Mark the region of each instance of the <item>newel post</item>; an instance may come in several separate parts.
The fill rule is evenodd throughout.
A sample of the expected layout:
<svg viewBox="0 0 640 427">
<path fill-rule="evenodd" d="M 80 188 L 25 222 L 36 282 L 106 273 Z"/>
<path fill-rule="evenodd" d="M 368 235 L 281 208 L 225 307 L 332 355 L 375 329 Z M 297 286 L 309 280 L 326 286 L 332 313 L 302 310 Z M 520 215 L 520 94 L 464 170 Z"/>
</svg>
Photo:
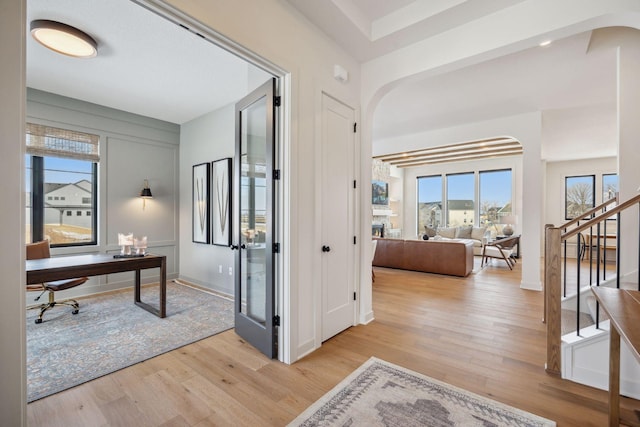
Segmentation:
<svg viewBox="0 0 640 427">
<path fill-rule="evenodd" d="M 545 319 L 547 327 L 547 347 L 546 372 L 555 375 L 560 375 L 561 351 L 561 290 L 562 286 L 561 279 L 562 275 L 561 260 L 562 255 L 561 230 L 549 224 L 545 226 L 545 258 L 544 279 Z"/>
</svg>

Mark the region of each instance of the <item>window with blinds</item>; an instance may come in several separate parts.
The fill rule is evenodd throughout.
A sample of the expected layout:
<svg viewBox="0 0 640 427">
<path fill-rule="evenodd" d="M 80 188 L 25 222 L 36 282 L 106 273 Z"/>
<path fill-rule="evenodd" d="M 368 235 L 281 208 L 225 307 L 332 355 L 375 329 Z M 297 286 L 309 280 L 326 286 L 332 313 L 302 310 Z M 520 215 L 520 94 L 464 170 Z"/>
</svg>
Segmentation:
<svg viewBox="0 0 640 427">
<path fill-rule="evenodd" d="M 31 123 L 27 123 L 26 130 L 26 145 L 27 154 L 44 157 L 51 156 L 99 162 L 99 136 L 87 133 L 63 129 Z"/>
<path fill-rule="evenodd" d="M 53 246 L 97 245 L 97 167 L 99 160 L 99 136 L 87 133 L 30 123 L 26 125 L 26 149 L 27 155 L 25 160 L 27 176 L 26 242 L 48 239 Z"/>
</svg>

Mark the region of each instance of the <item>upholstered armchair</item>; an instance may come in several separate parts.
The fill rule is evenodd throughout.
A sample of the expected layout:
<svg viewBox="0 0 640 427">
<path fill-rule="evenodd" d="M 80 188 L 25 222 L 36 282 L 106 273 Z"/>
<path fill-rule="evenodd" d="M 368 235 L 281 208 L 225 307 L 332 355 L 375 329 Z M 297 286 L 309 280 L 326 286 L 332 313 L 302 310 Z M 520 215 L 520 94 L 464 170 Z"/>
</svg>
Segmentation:
<svg viewBox="0 0 640 427">
<path fill-rule="evenodd" d="M 483 249 L 481 266 L 488 264 L 489 258 L 495 258 L 504 260 L 511 271 L 516 263 L 516 258 L 512 257 L 516 247 L 519 243 L 520 236 L 513 236 L 505 238 L 486 243 Z"/>
</svg>

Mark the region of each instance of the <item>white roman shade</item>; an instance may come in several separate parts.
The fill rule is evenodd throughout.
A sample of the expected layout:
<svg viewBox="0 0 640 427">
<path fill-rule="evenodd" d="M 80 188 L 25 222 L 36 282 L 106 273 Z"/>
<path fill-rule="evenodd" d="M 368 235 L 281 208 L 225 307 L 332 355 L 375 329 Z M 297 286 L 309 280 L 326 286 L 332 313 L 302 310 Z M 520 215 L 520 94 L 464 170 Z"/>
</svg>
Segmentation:
<svg viewBox="0 0 640 427">
<path fill-rule="evenodd" d="M 86 133 L 30 123 L 26 123 L 26 150 L 28 154 L 38 156 L 52 156 L 99 162 L 99 136 Z"/>
</svg>

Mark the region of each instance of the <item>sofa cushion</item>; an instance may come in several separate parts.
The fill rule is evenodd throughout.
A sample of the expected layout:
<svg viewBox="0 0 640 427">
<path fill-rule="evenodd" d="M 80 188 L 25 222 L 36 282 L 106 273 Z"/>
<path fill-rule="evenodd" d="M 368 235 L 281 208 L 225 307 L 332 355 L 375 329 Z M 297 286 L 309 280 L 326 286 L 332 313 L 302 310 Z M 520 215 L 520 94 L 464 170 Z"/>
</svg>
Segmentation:
<svg viewBox="0 0 640 427">
<path fill-rule="evenodd" d="M 472 226 L 461 226 L 456 228 L 456 238 L 461 239 L 471 239 L 472 237 Z"/>
<path fill-rule="evenodd" d="M 454 227 L 450 227 L 448 228 L 438 228 L 437 234 L 441 236 L 442 237 L 451 239 L 456 238 L 456 228 Z"/>
<path fill-rule="evenodd" d="M 471 231 L 471 238 L 475 240 L 479 240 L 482 241 L 486 232 L 486 227 L 473 227 Z"/>
</svg>

